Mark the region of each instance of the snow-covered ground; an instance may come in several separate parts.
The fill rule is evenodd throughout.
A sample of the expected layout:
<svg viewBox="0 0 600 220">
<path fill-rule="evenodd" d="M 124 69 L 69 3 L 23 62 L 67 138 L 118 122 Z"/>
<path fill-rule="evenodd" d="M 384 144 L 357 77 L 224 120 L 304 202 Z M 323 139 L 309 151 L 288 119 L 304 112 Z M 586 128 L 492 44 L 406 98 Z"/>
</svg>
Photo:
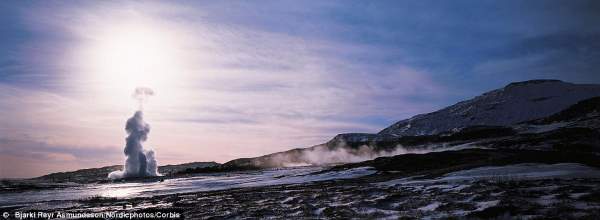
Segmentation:
<svg viewBox="0 0 600 220">
<path fill-rule="evenodd" d="M 328 172 L 313 174 L 324 169 L 323 167 L 298 167 L 294 168 L 286 168 L 244 172 L 209 174 L 195 177 L 167 179 L 163 182 L 135 183 L 94 184 L 81 187 L 75 187 L 47 190 L 37 190 L 14 193 L 5 193 L 0 195 L 0 207 L 13 205 L 55 200 L 75 200 L 93 197 L 129 198 L 134 197 L 146 197 L 178 193 L 186 193 L 190 192 L 220 190 L 235 188 L 252 187 L 286 184 L 294 184 L 337 179 L 354 178 L 375 173 L 376 171 L 366 167 L 334 172 Z"/>
</svg>

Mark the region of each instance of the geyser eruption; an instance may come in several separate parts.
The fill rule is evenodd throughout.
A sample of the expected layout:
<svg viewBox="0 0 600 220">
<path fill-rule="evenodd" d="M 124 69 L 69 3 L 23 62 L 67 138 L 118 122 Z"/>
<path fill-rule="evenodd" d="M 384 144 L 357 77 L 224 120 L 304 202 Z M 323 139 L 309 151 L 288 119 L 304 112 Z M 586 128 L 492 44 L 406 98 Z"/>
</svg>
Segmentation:
<svg viewBox="0 0 600 220">
<path fill-rule="evenodd" d="M 139 110 L 135 112 L 133 116 L 127 120 L 125 128 L 128 135 L 126 139 L 126 144 L 124 152 L 126 159 L 123 171 L 115 171 L 110 173 L 108 177 L 111 179 L 118 179 L 128 177 L 135 177 L 156 176 L 160 175 L 157 170 L 157 163 L 154 157 L 154 152 L 151 150 L 144 150 L 142 142 L 146 141 L 150 128 L 148 124 L 143 119 L 142 105 L 147 98 L 155 93 L 151 89 L 147 88 L 137 88 L 132 96 L 140 102 Z"/>
</svg>

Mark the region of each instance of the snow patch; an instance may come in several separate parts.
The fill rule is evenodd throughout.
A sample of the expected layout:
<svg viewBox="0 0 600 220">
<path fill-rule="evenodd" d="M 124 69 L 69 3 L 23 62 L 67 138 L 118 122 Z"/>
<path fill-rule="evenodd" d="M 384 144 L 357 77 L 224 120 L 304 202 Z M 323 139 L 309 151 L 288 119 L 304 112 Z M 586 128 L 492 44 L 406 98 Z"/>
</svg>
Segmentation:
<svg viewBox="0 0 600 220">
<path fill-rule="evenodd" d="M 571 123 L 563 122 L 557 122 L 559 123 L 555 123 L 544 125 L 527 125 L 527 126 L 523 132 L 524 133 L 542 133 L 551 131 L 564 127 L 568 126 Z"/>
<path fill-rule="evenodd" d="M 439 207 L 442 203 L 435 201 L 437 202 L 434 202 L 426 206 L 425 206 L 418 208 L 418 210 L 423 211 L 433 211 Z"/>
<path fill-rule="evenodd" d="M 501 200 L 494 200 L 492 201 L 478 202 L 476 203 L 477 209 L 473 211 L 481 211 L 491 207 L 497 206 L 500 201 Z"/>
</svg>

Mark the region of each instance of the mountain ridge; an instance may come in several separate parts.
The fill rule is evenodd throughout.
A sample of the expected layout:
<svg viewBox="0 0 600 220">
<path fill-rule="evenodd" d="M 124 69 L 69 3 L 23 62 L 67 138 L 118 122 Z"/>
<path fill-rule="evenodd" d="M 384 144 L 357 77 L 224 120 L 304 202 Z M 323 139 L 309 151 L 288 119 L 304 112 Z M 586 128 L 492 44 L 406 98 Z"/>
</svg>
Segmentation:
<svg viewBox="0 0 600 220">
<path fill-rule="evenodd" d="M 486 92 L 471 99 L 459 102 L 455 104 L 430 113 L 420 114 L 407 119 L 401 120 L 377 133 L 381 136 L 404 136 L 429 135 L 449 131 L 456 128 L 478 125 L 496 125 L 503 126 L 547 116 L 556 113 L 581 100 L 600 95 L 600 85 L 592 84 L 577 84 L 569 83 L 558 80 L 527 80 L 529 81 L 515 82 L 511 83 L 502 88 Z"/>
</svg>

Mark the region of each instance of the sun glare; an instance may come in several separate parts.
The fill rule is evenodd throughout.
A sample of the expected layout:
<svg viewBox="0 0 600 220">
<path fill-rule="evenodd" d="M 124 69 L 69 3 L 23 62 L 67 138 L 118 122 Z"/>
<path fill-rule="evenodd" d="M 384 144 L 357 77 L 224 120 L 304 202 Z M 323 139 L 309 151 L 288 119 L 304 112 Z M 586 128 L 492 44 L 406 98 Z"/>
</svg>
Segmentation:
<svg viewBox="0 0 600 220">
<path fill-rule="evenodd" d="M 165 35 L 156 30 L 135 28 L 121 28 L 123 29 L 113 30 L 103 41 L 99 42 L 97 50 L 97 60 L 101 75 L 111 82 L 132 88 L 140 85 L 145 86 L 156 87 L 162 82 L 168 78 L 167 76 L 175 64 L 174 60 L 176 55 L 170 45 L 173 41 L 168 39 Z"/>
<path fill-rule="evenodd" d="M 138 23 L 130 25 L 123 25 L 109 26 L 100 31 L 96 38 L 87 47 L 87 65 L 94 83 L 101 86 L 103 90 L 115 95 L 121 95 L 131 93 L 135 88 L 140 86 L 149 87 L 159 91 L 164 90 L 173 85 L 173 81 L 179 73 L 181 65 L 177 48 L 178 40 L 175 35 L 169 33 L 169 29 L 159 26 Z"/>
</svg>

